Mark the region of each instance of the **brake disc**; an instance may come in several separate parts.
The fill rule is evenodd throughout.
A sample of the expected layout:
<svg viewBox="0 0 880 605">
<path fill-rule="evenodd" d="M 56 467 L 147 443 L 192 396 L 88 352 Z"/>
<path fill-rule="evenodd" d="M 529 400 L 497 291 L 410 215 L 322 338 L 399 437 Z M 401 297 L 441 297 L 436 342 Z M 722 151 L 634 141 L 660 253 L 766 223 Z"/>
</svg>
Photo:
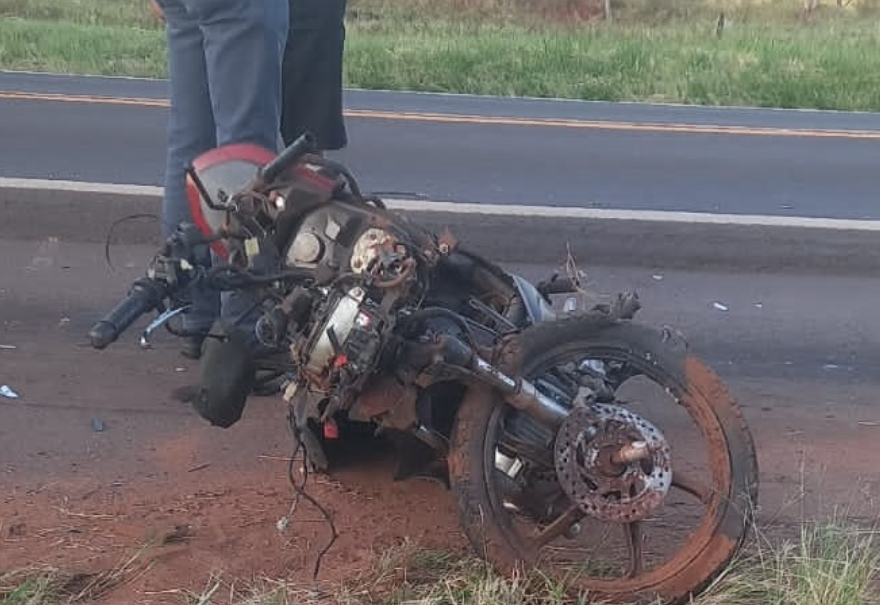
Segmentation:
<svg viewBox="0 0 880 605">
<path fill-rule="evenodd" d="M 662 503 L 671 486 L 672 476 L 670 448 L 663 434 L 650 422 L 622 407 L 602 403 L 577 408 L 567 417 L 557 435 L 554 454 L 557 477 L 564 493 L 589 516 L 606 521 L 619 522 L 633 522 L 650 516 Z"/>
</svg>

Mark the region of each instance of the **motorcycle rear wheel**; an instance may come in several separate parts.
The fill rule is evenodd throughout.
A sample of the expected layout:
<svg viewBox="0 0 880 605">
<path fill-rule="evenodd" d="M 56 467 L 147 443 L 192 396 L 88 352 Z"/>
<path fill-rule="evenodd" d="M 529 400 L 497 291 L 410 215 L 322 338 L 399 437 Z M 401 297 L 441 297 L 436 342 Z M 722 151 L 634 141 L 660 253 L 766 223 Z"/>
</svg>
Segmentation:
<svg viewBox="0 0 880 605">
<path fill-rule="evenodd" d="M 683 475 L 677 483 L 675 468 L 669 494 L 677 488 L 700 500 L 706 511 L 699 526 L 676 551 L 670 561 L 644 573 L 634 554 L 643 557 L 641 529 L 633 539 L 635 523 L 621 522 L 630 560 L 623 577 L 585 576 L 583 568 L 574 580 L 568 572 L 550 571 L 545 566 L 544 545 L 516 528 L 503 486 L 508 479 L 497 469 L 496 454 L 505 417 L 517 413 L 489 387 L 471 386 L 462 401 L 451 438 L 448 468 L 460 522 L 474 550 L 502 572 L 540 568 L 543 579 L 562 580 L 567 590 L 594 599 L 607 599 L 619 602 L 654 602 L 679 603 L 704 590 L 727 566 L 747 536 L 758 494 L 758 467 L 752 437 L 735 401 L 714 373 L 666 333 L 631 322 L 616 322 L 589 316 L 578 316 L 532 326 L 521 334 L 521 375 L 533 381 L 572 355 L 626 367 L 652 380 L 673 396 L 695 424 L 707 451 L 710 485 L 697 486 Z M 555 513 L 555 521 L 573 511 L 585 514 L 564 495 L 566 513 Z M 552 475 L 558 486 L 558 477 L 553 467 L 543 469 L 544 476 Z M 551 528 L 554 519 L 544 519 L 535 525 Z M 600 527 L 610 527 L 613 523 L 603 520 Z M 638 521 L 639 529 L 652 519 Z"/>
</svg>

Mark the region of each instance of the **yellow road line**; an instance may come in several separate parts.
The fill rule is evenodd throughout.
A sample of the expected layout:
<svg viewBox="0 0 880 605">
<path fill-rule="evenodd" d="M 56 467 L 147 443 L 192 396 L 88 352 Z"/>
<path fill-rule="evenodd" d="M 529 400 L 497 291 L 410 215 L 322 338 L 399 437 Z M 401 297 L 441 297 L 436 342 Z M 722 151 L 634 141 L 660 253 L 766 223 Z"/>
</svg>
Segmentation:
<svg viewBox="0 0 880 605">
<path fill-rule="evenodd" d="M 344 112 L 350 118 L 441 123 L 516 126 L 641 132 L 733 135 L 788 137 L 863 139 L 880 139 L 880 131 L 845 129 L 816 129 L 730 126 L 705 124 L 633 122 L 629 121 L 527 118 L 438 113 L 406 112 L 352 109 Z M 170 103 L 166 99 L 85 95 L 72 95 L 56 93 L 36 93 L 16 91 L 0 91 L 0 99 L 142 106 L 149 107 L 168 107 Z"/>
</svg>

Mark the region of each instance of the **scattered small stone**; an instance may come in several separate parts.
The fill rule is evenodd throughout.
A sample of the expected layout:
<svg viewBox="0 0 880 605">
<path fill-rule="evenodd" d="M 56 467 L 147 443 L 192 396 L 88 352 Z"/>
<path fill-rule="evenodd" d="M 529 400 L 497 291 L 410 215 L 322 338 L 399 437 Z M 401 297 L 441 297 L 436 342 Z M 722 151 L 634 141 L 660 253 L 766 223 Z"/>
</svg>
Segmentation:
<svg viewBox="0 0 880 605">
<path fill-rule="evenodd" d="M 176 525 L 174 529 L 166 533 L 162 538 L 162 544 L 164 545 L 181 543 L 192 537 L 191 529 L 186 525 Z"/>
<path fill-rule="evenodd" d="M 8 536 L 11 538 L 16 538 L 24 536 L 26 532 L 27 527 L 25 523 L 17 523 L 10 526 L 8 530 Z"/>
</svg>

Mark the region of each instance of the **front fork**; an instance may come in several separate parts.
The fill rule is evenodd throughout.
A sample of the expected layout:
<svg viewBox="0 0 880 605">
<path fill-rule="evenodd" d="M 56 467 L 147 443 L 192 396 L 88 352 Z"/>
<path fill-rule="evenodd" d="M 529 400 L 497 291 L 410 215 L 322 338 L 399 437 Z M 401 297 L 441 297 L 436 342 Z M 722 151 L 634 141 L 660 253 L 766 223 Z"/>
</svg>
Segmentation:
<svg viewBox="0 0 880 605">
<path fill-rule="evenodd" d="M 472 371 L 485 381 L 499 390 L 508 404 L 530 416 L 555 432 L 559 429 L 570 411 L 553 399 L 537 390 L 534 384 L 522 377 L 514 378 L 510 377 L 480 357 L 475 355 Z"/>
<path fill-rule="evenodd" d="M 505 401 L 549 428 L 555 433 L 569 414 L 569 410 L 550 397 L 540 392 L 533 383 L 522 377 L 513 378 L 482 357 L 467 344 L 450 335 L 443 335 L 435 346 L 434 362 L 427 373 L 432 374 L 451 375 L 468 380 L 476 379 L 497 389 L 502 395 Z"/>
</svg>

